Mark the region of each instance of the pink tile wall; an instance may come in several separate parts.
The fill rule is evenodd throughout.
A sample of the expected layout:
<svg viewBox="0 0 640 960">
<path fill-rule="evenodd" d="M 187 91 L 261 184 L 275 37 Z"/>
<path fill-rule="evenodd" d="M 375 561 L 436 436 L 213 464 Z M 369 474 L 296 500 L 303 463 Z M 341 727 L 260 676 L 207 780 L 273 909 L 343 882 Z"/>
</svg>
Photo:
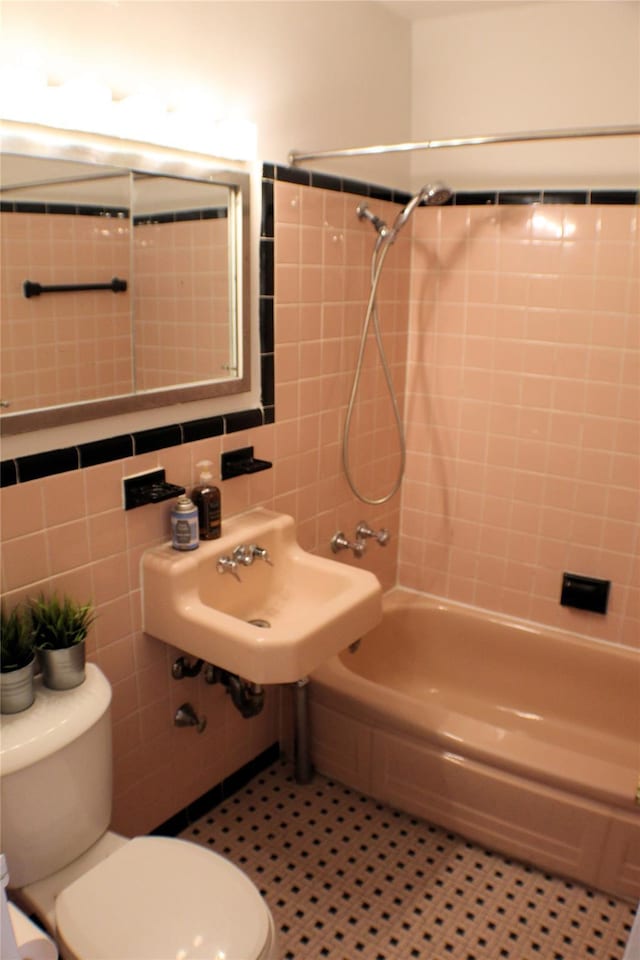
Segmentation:
<svg viewBox="0 0 640 960">
<path fill-rule="evenodd" d="M 409 455 L 403 502 L 399 576 L 404 585 L 475 605 L 628 644 L 640 644 L 638 539 L 640 342 L 637 207 L 538 205 L 523 207 L 465 207 L 422 210 L 416 215 L 407 408 Z M 609 614 L 605 617 L 559 607 L 561 579 L 564 570 L 612 580 Z"/>
<path fill-rule="evenodd" d="M 208 686 L 202 677 L 173 681 L 169 669 L 178 652 L 142 633 L 139 562 L 145 548 L 170 538 L 169 504 L 150 505 L 126 512 L 122 508 L 122 477 L 163 465 L 171 481 L 192 487 L 196 473 L 195 462 L 206 457 L 218 463 L 223 443 L 214 439 L 2 489 L 2 598 L 9 608 L 26 596 L 57 589 L 83 601 L 92 598 L 98 615 L 88 637 L 88 657 L 103 670 L 113 686 L 114 828 L 126 834 L 149 831 L 184 807 L 278 739 L 278 701 L 273 691 L 268 691 L 264 711 L 254 719 L 242 719 L 220 685 Z M 208 719 L 204 734 L 173 727 L 174 711 L 186 700 Z M 223 504 L 227 514 L 233 510 L 232 480 L 223 488 Z M 247 436 L 233 435 L 225 440 L 229 448 L 244 444 Z"/>
<path fill-rule="evenodd" d="M 218 466 L 221 451 L 254 444 L 256 456 L 274 461 L 274 469 L 221 483 L 223 517 L 260 505 L 295 515 L 301 546 L 328 556 L 330 537 L 341 528 L 352 538 L 359 520 L 390 528 L 394 539 L 386 549 L 373 544 L 362 563 L 376 572 L 386 588 L 394 584 L 399 518 L 399 497 L 391 505 L 365 509 L 353 499 L 342 474 L 339 442 L 368 287 L 369 255 L 374 239 L 371 229 L 356 220 L 354 197 L 279 184 L 276 190 L 276 311 L 277 423 L 272 425 L 0 490 L 3 521 L 2 590 L 8 607 L 29 594 L 54 588 L 80 599 L 93 598 L 98 614 L 89 642 L 90 659 L 98 663 L 112 683 L 115 780 L 114 828 L 128 834 L 149 830 L 243 765 L 279 737 L 278 698 L 268 691 L 265 711 L 256 718 L 242 719 L 220 687 L 208 687 L 201 678 L 176 682 L 169 677 L 175 651 L 141 633 L 139 565 L 143 550 L 170 537 L 169 505 L 159 504 L 124 512 L 122 502 L 122 477 L 163 465 L 171 482 L 193 487 L 198 460 L 208 459 Z M 358 477 L 371 494 L 383 492 L 386 485 L 371 473 L 380 466 L 397 465 L 396 440 L 391 434 L 379 374 L 368 357 L 357 421 L 366 442 L 353 454 Z M 393 371 L 401 392 L 404 381 L 405 334 L 409 244 L 392 251 L 381 304 Z M 176 707 L 187 699 L 209 717 L 204 735 L 172 726 Z M 341 555 L 341 562 L 356 563 L 350 555 Z"/>
<path fill-rule="evenodd" d="M 229 286 L 228 219 L 212 219 L 136 225 L 134 231 L 135 317 L 136 331 L 136 375 L 139 389 L 150 389 L 229 376 L 229 367 L 233 360 L 229 332 Z"/>
<path fill-rule="evenodd" d="M 339 529 L 353 539 L 357 523 L 365 518 L 375 528 L 388 527 L 394 540 L 387 549 L 371 544 L 365 559 L 359 562 L 375 572 L 386 588 L 394 584 L 400 497 L 380 506 L 365 506 L 353 497 L 343 473 L 341 446 L 344 423 L 370 287 L 370 259 L 375 241 L 375 231 L 356 217 L 357 198 L 351 195 L 277 182 L 275 193 L 276 229 L 275 235 L 276 353 L 275 495 L 277 508 L 296 515 L 304 547 L 330 556 L 329 541 Z M 356 483 L 370 499 L 379 498 L 392 488 L 399 466 L 399 448 L 381 367 L 369 344 L 351 430 L 350 461 Z M 388 256 L 379 298 L 383 337 L 401 406 L 404 392 L 410 245 L 397 243 Z M 397 211 L 392 204 L 376 203 L 376 213 L 391 218 Z M 340 554 L 344 562 L 353 562 L 350 554 Z"/>
<path fill-rule="evenodd" d="M 23 282 L 27 279 L 41 284 L 106 283 L 116 276 L 129 280 L 129 229 L 127 221 L 116 218 L 58 214 L 52 215 L 3 212 L 1 216 L 1 240 L 2 396 L 10 402 L 12 412 L 131 392 L 130 292 L 114 294 L 110 291 L 55 293 L 27 299 L 23 295 Z"/>
</svg>

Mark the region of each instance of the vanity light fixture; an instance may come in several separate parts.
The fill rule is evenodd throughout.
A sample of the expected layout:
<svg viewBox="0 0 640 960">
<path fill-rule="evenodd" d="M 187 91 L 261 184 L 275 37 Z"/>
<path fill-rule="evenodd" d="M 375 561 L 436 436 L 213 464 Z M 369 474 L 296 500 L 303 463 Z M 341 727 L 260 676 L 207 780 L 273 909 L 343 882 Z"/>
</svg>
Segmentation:
<svg viewBox="0 0 640 960">
<path fill-rule="evenodd" d="M 115 100 L 111 89 L 93 76 L 76 76 L 58 85 L 49 84 L 41 71 L 23 66 L 7 66 L 2 72 L 2 98 L 0 102 L 0 118 L 151 143 L 227 159 L 246 161 L 255 160 L 257 149 L 257 130 L 255 124 L 245 119 L 235 111 L 220 111 L 214 106 L 210 113 L 203 113 L 201 100 L 193 105 L 186 101 L 172 110 L 154 92 L 138 92 Z"/>
</svg>

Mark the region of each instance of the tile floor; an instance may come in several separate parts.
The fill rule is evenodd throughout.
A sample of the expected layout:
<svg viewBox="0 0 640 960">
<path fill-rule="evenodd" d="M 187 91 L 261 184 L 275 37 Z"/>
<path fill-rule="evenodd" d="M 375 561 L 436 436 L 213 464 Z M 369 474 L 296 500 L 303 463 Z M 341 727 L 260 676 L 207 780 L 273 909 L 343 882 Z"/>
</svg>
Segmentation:
<svg viewBox="0 0 640 960">
<path fill-rule="evenodd" d="M 634 910 L 628 904 L 492 853 L 451 833 L 379 803 L 317 773 L 309 786 L 296 785 L 289 767 L 278 762 L 180 834 L 230 858 L 252 878 L 266 898 L 278 929 L 283 960 L 526 960 L 621 960 L 631 928 Z"/>
</svg>

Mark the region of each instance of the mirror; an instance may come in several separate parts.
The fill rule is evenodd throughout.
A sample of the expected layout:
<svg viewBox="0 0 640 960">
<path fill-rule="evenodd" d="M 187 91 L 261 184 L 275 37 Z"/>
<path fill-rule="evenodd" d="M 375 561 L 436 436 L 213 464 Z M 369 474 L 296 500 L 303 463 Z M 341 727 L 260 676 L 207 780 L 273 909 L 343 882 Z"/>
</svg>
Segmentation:
<svg viewBox="0 0 640 960">
<path fill-rule="evenodd" d="M 42 141 L 14 131 L 4 138 L 0 184 L 2 253 L 2 335 L 0 343 L 3 433 L 11 434 L 172 404 L 238 393 L 249 389 L 249 175 L 237 164 L 214 161 L 160 148 L 133 150 L 94 136 L 79 145 L 53 136 Z"/>
</svg>

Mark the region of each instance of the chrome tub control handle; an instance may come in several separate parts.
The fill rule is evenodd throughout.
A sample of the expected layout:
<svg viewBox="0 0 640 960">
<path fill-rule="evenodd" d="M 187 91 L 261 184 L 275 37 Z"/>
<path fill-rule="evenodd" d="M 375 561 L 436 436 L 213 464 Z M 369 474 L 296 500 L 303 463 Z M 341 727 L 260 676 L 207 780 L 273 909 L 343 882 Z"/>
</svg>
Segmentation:
<svg viewBox="0 0 640 960">
<path fill-rule="evenodd" d="M 382 528 L 377 532 L 370 528 L 366 521 L 361 521 L 356 528 L 356 538 L 359 540 L 364 540 L 368 538 L 371 538 L 376 540 L 380 546 L 386 546 L 390 539 L 391 535 L 388 529 Z"/>
<path fill-rule="evenodd" d="M 343 532 L 339 530 L 333 537 L 330 543 L 332 551 L 336 553 L 346 549 L 351 549 L 355 558 L 359 558 L 363 555 L 366 549 L 366 541 L 358 539 L 352 542 L 348 540 Z"/>
</svg>

